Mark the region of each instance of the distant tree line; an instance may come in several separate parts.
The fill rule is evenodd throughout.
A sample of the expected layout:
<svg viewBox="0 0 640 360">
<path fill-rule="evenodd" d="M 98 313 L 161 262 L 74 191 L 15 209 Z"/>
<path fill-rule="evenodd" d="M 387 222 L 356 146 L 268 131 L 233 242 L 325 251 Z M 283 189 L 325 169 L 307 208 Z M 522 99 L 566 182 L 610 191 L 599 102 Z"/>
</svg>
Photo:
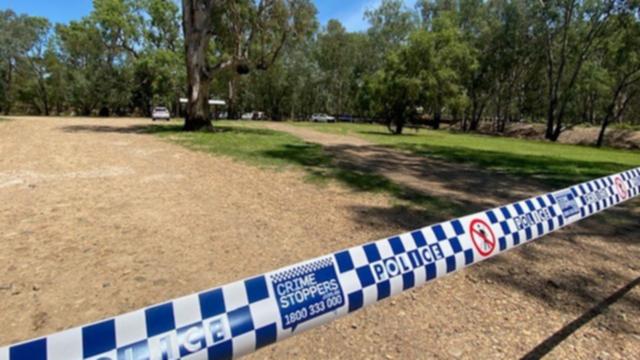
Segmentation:
<svg viewBox="0 0 640 360">
<path fill-rule="evenodd" d="M 184 0 L 182 9 L 172 0 L 94 0 L 94 10 L 86 18 L 66 24 L 52 25 L 45 19 L 19 15 L 9 10 L 0 12 L 0 109 L 3 113 L 99 115 L 148 115 L 154 105 L 165 105 L 178 112 L 180 98 L 194 94 L 187 85 L 192 75 L 207 77 L 208 93 L 228 101 L 230 116 L 236 117 L 244 111 L 261 110 L 274 119 L 304 119 L 319 111 L 350 119 L 365 119 L 385 122 L 394 133 L 401 133 L 407 124 L 426 123 L 437 129 L 443 121 L 455 123 L 464 131 L 477 131 L 482 124 L 502 133 L 509 123 L 525 121 L 546 123 L 546 138 L 555 142 L 565 129 L 583 123 L 602 126 L 598 144 L 602 144 L 607 127 L 613 124 L 639 125 L 640 99 L 640 1 L 570 0 L 420 0 L 412 9 L 399 0 L 383 0 L 379 6 L 365 13 L 370 28 L 361 32 L 348 32 L 337 19 L 320 26 L 311 0 L 279 0 L 219 2 L 196 0 Z M 191 46 L 201 46 L 206 53 L 201 60 L 186 56 Z M 194 11 L 182 12 L 191 5 L 209 15 L 203 18 Z M 209 8 L 199 7 L 199 2 L 209 4 Z"/>
</svg>

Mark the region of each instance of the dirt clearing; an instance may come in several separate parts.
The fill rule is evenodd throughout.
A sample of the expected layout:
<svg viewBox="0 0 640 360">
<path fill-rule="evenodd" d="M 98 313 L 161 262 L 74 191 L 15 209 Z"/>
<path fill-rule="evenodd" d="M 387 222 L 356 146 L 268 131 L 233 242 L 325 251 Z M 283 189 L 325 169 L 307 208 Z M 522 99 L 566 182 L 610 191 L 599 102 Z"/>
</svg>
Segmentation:
<svg viewBox="0 0 640 360">
<path fill-rule="evenodd" d="M 23 118 L 0 123 L 0 325 L 0 345 L 4 345 L 90 322 L 267 271 L 302 260 L 428 224 L 419 214 L 396 206 L 391 198 L 369 193 L 356 193 L 338 185 L 320 186 L 305 182 L 302 170 L 272 171 L 190 150 L 138 131 L 148 120 L 137 119 Z M 640 287 L 636 286 L 612 301 L 600 303 L 640 277 L 640 213 L 637 201 L 463 272 L 392 299 L 257 353 L 253 358 L 498 358 L 513 359 L 546 347 L 554 358 L 621 359 L 640 358 Z M 429 185 L 422 184 L 413 169 L 406 172 L 419 190 L 440 197 L 448 189 L 451 196 L 467 199 L 470 209 L 544 189 L 501 176 L 492 180 L 490 173 L 483 173 L 482 182 L 495 181 L 492 192 L 482 192 L 468 184 L 451 189 L 452 178 L 425 177 Z M 472 168 L 447 165 L 461 182 L 474 172 Z M 337 161 L 345 161 L 334 152 Z"/>
</svg>

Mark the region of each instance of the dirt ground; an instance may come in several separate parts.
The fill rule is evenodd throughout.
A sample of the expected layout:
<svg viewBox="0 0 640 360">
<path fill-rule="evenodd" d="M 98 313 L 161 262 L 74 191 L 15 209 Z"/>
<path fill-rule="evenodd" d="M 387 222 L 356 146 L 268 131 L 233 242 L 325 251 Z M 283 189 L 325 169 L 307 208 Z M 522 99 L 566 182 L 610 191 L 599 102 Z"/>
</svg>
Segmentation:
<svg viewBox="0 0 640 360">
<path fill-rule="evenodd" d="M 397 205 L 392 199 L 380 194 L 358 193 L 338 185 L 321 186 L 304 181 L 303 171 L 275 171 L 256 168 L 222 157 L 192 151 L 138 131 L 143 119 L 21 118 L 0 123 L 0 332 L 0 345 L 43 335 L 216 286 L 330 252 L 442 220 Z M 252 358 L 374 358 L 497 359 L 536 358 L 548 352 L 550 358 L 593 359 L 640 359 L 640 208 L 638 200 L 514 251 L 258 352 Z M 297 135 L 324 144 L 336 161 L 347 166 L 369 167 L 429 195 L 450 197 L 473 210 L 491 204 L 548 190 L 539 185 L 456 165 L 431 162 L 400 153 L 382 153 L 380 148 L 341 137 L 319 139 L 316 132 Z M 396 165 L 380 160 L 395 155 Z"/>
</svg>

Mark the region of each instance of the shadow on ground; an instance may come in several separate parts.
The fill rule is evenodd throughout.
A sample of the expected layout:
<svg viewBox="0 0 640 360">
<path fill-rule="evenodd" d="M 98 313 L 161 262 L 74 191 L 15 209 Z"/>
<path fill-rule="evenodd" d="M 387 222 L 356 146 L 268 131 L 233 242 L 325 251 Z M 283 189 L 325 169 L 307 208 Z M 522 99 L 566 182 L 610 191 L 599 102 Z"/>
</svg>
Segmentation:
<svg viewBox="0 0 640 360">
<path fill-rule="evenodd" d="M 384 188 L 391 190 L 391 183 L 401 188 L 391 192 L 405 191 L 404 196 L 395 196 L 420 202 L 421 197 L 425 197 L 444 199 L 448 202 L 455 202 L 462 206 L 460 215 L 485 208 L 492 205 L 519 200 L 523 194 L 547 193 L 551 188 L 533 180 L 515 179 L 508 175 L 476 167 L 459 165 L 403 153 L 379 146 L 373 145 L 367 146 L 336 145 L 323 147 L 325 154 L 331 160 L 329 167 L 340 170 L 334 175 L 339 179 L 349 183 L 359 190 L 368 191 Z M 308 166 L 307 160 L 305 150 L 297 146 L 287 146 L 279 150 L 268 153 L 268 156 L 283 158 Z M 324 163 L 320 166 L 326 167 L 328 163 Z M 363 175 L 361 180 L 358 175 Z"/>
<path fill-rule="evenodd" d="M 314 144 L 286 145 L 278 149 L 264 152 L 265 156 L 286 160 L 301 166 L 310 174 L 312 180 L 323 180 L 330 179 L 338 181 L 356 191 L 385 193 L 402 202 L 393 208 L 389 214 L 384 214 L 382 208 L 366 216 L 373 218 L 379 218 L 375 223 L 385 223 L 389 221 L 399 224 L 412 224 L 411 218 L 422 219 L 422 224 L 428 220 L 439 221 L 451 217 L 460 216 L 472 210 L 479 210 L 480 208 L 471 202 L 464 200 L 453 201 L 446 198 L 430 194 L 417 187 L 413 187 L 405 183 L 400 184 L 383 175 L 385 170 L 381 168 L 372 169 L 368 166 L 360 166 L 352 162 L 344 161 L 336 152 L 335 148 L 323 148 L 319 145 Z M 399 215 L 401 222 L 394 221 L 395 215 Z"/>
<path fill-rule="evenodd" d="M 502 153 L 421 145 L 404 149 L 422 155 L 417 156 L 374 145 L 366 146 L 339 145 L 325 146 L 306 144 L 281 144 L 260 153 L 263 157 L 281 160 L 302 167 L 313 180 L 334 179 L 356 191 L 385 193 L 399 201 L 391 207 L 353 207 L 353 215 L 360 224 L 383 232 L 391 227 L 409 230 L 479 211 L 498 204 L 507 203 L 574 183 L 621 170 L 618 164 L 578 162 L 570 164 L 546 157 L 514 155 Z M 629 292 L 638 282 L 629 279 L 629 272 L 639 274 L 640 270 L 637 260 L 640 255 L 640 224 L 636 201 L 628 205 L 610 210 L 504 256 L 495 257 L 465 274 L 471 282 L 485 282 L 517 292 L 543 304 L 550 309 L 569 314 L 576 319 L 555 333 L 550 329 L 550 336 L 526 356 L 544 355 L 577 330 L 592 321 L 599 321 L 598 326 L 618 334 L 634 334 L 640 331 L 623 316 L 600 317 L 614 302 L 633 308 L 640 308 L 640 300 L 637 295 Z M 136 125 L 124 127 L 102 126 L 70 126 L 62 129 L 67 132 L 103 132 L 149 134 L 175 133 L 182 129 L 180 125 Z M 267 136 L 273 134 L 272 130 L 217 127 L 218 131 L 234 131 Z"/>
<path fill-rule="evenodd" d="M 570 161 L 547 156 L 514 154 L 507 152 L 491 151 L 449 146 L 441 146 L 421 143 L 417 144 L 399 143 L 393 147 L 405 150 L 421 156 L 456 163 L 472 164 L 480 168 L 491 170 L 523 178 L 534 179 L 551 188 L 560 188 L 623 171 L 629 169 L 623 165 L 611 162 Z M 371 131 L 366 131 L 362 134 L 381 136 L 397 136 L 385 132 Z M 417 137 L 415 134 L 405 134 L 403 138 Z"/>
<path fill-rule="evenodd" d="M 581 328 L 601 315 L 609 311 L 610 307 L 621 300 L 634 301 L 627 295 L 635 288 L 640 285 L 640 276 L 634 280 L 630 282 L 586 312 L 563 327 L 541 343 L 524 356 L 523 355 L 522 360 L 529 360 L 540 359 L 548 354 L 563 342 L 575 333 Z M 640 306 L 640 302 L 636 300 L 632 306 Z"/>
</svg>

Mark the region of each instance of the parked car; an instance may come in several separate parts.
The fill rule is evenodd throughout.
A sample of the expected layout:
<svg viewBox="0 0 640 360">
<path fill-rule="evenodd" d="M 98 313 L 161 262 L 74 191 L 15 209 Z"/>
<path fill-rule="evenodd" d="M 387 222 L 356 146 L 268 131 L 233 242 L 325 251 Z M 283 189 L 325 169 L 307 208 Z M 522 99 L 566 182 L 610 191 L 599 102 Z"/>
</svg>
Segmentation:
<svg viewBox="0 0 640 360">
<path fill-rule="evenodd" d="M 152 112 L 152 121 L 161 120 L 171 121 L 171 116 L 169 111 L 167 108 L 163 107 L 155 107 Z"/>
<path fill-rule="evenodd" d="M 347 114 L 339 114 L 341 115 L 337 115 L 337 120 L 343 122 L 355 122 L 355 117 L 351 115 Z"/>
<path fill-rule="evenodd" d="M 264 112 L 256 111 L 252 111 L 254 112 L 249 112 L 242 115 L 242 120 L 265 120 L 267 119 L 265 114 Z"/>
<path fill-rule="evenodd" d="M 313 116 L 312 114 L 311 121 L 313 122 L 332 123 L 336 122 L 336 121 L 335 117 L 325 114 L 314 114 Z"/>
<path fill-rule="evenodd" d="M 253 114 L 253 120 L 266 120 L 267 118 L 265 113 L 260 111 L 254 111 Z"/>
</svg>

